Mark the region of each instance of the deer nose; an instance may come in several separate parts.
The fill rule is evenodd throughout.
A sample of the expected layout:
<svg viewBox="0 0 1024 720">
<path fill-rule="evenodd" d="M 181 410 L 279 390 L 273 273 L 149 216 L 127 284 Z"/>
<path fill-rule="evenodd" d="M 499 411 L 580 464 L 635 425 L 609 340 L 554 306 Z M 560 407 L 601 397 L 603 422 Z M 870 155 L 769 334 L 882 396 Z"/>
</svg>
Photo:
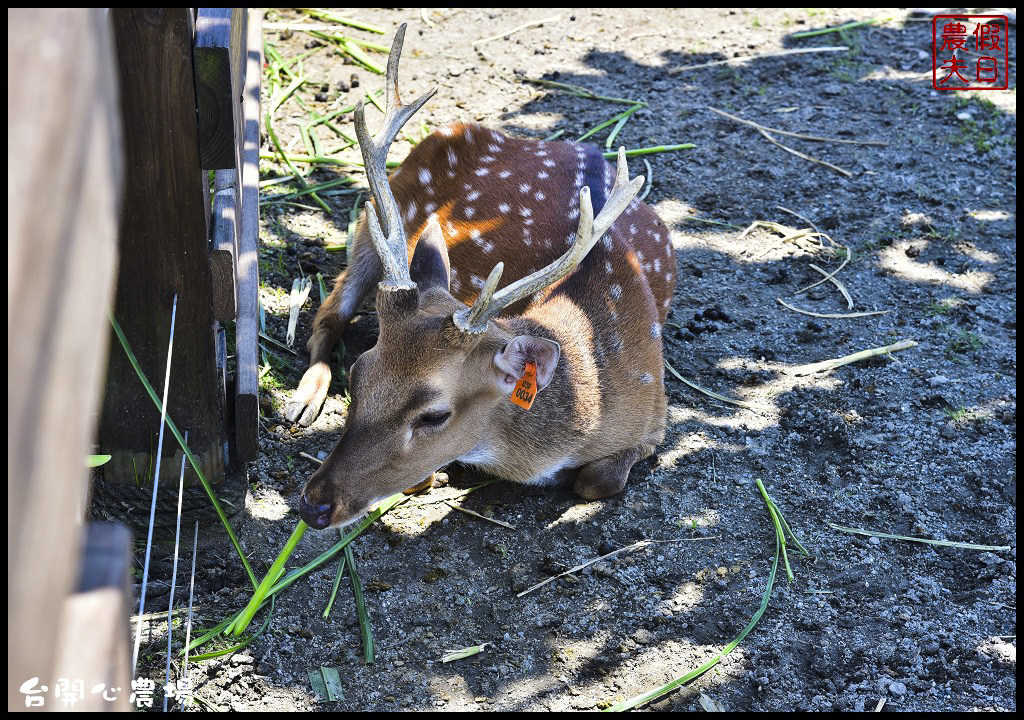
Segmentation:
<svg viewBox="0 0 1024 720">
<path fill-rule="evenodd" d="M 311 505 L 303 494 L 300 498 L 299 507 L 299 512 L 304 522 L 311 527 L 315 529 L 323 529 L 329 526 L 333 512 L 333 504 L 329 503 L 315 506 Z"/>
</svg>

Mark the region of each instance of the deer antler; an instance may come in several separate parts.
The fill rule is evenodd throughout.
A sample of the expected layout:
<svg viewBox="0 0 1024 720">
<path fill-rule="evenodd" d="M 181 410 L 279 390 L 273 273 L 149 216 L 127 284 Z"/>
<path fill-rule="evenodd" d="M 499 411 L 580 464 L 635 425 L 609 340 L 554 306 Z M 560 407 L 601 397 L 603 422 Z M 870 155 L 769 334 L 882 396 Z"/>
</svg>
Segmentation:
<svg viewBox="0 0 1024 720">
<path fill-rule="evenodd" d="M 391 289 L 415 288 L 416 284 L 410 279 L 406 236 L 399 208 L 388 182 L 386 165 L 388 150 L 401 128 L 437 90 L 432 89 L 410 104 L 404 106 L 400 99 L 397 85 L 398 67 L 407 25 L 403 23 L 396 33 L 388 61 L 386 80 L 387 105 L 383 125 L 376 138 L 371 138 L 366 126 L 363 101 L 359 102 L 355 111 L 355 126 L 371 193 L 377 209 L 368 201 L 365 206 L 370 235 L 383 266 L 381 286 Z"/>
<path fill-rule="evenodd" d="M 548 266 L 494 293 L 503 271 L 503 263 L 499 263 L 494 267 L 473 306 L 457 312 L 453 315 L 454 324 L 464 332 L 479 333 L 485 330 L 490 319 L 499 313 L 506 307 L 549 286 L 567 275 L 575 269 L 636 196 L 643 184 L 643 175 L 629 180 L 624 148 L 619 147 L 616 180 L 598 217 L 594 219 L 589 187 L 585 186 L 580 190 L 580 218 L 574 243 L 566 253 Z"/>
</svg>

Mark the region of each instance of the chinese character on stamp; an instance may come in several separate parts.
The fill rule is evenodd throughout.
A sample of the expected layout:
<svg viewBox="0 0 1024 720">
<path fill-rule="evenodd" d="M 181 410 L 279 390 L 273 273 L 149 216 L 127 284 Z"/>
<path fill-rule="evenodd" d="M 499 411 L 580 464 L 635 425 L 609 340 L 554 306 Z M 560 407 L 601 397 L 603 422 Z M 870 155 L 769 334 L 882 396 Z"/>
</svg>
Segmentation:
<svg viewBox="0 0 1024 720">
<path fill-rule="evenodd" d="M 1006 15 L 959 15 L 936 15 L 932 22 L 932 59 L 933 87 L 938 90 L 1007 89 L 1009 72 L 1008 20 Z"/>
</svg>

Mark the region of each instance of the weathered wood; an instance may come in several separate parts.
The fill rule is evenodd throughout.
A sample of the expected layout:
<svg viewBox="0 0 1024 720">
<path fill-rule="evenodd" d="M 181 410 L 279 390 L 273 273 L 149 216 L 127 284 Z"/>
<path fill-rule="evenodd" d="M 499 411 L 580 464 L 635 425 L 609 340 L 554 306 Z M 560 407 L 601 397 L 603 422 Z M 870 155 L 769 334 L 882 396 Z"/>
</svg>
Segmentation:
<svg viewBox="0 0 1024 720">
<path fill-rule="evenodd" d="M 237 363 L 235 413 L 237 458 L 242 462 L 254 459 L 258 453 L 258 305 L 259 175 L 258 171 L 259 157 L 260 80 L 262 64 L 262 20 L 258 11 L 250 11 L 247 66 L 244 98 L 245 122 L 239 245 L 237 257 L 237 276 L 238 316 L 236 323 L 236 357 Z"/>
<path fill-rule="evenodd" d="M 131 597 L 129 587 L 129 573 L 131 562 L 131 534 L 125 527 L 111 523 L 88 523 L 82 555 L 82 562 L 77 589 L 64 601 L 59 624 L 60 632 L 54 677 L 64 677 L 83 681 L 87 694 L 73 706 L 76 711 L 129 711 L 129 692 L 111 692 L 112 700 L 105 700 L 102 693 L 87 692 L 101 683 L 105 688 L 130 688 L 130 628 L 127 620 L 131 612 Z"/>
<path fill-rule="evenodd" d="M 8 10 L 8 526 L 8 709 L 26 709 L 20 684 L 36 676 L 40 685 L 51 686 L 60 608 L 75 579 L 80 522 L 89 478 L 83 462 L 93 439 L 109 325 L 106 315 L 117 265 L 116 231 L 121 177 L 121 133 L 111 36 L 105 11 L 82 8 L 60 9 L 17 8 Z"/>
<path fill-rule="evenodd" d="M 242 115 L 241 98 L 243 83 L 247 29 L 247 14 L 243 8 L 198 8 L 194 53 L 201 164 L 204 169 L 239 168 L 242 129 Z"/>
<path fill-rule="evenodd" d="M 221 322 L 234 321 L 236 313 L 235 258 L 236 230 L 236 192 L 234 188 L 228 188 L 217 192 L 214 197 L 211 228 L 211 241 L 210 260 L 213 312 L 216 319 Z"/>
<path fill-rule="evenodd" d="M 223 479 L 225 436 L 223 408 L 219 398 L 215 356 L 207 232 L 208 180 L 200 166 L 192 53 L 192 14 L 183 8 L 115 9 L 111 11 L 117 50 L 122 115 L 125 126 L 125 193 L 119 232 L 119 246 L 123 271 L 119 275 L 114 312 L 143 370 L 158 394 L 162 394 L 173 296 L 179 295 L 168 412 L 181 431 L 190 431 L 190 446 L 211 483 Z M 114 457 L 103 469 L 106 483 L 150 486 L 160 414 L 144 390 L 118 341 L 112 340 L 108 355 L 108 374 L 99 435 L 102 451 Z M 176 487 L 180 449 L 172 439 L 164 444 L 161 487 Z M 186 484 L 198 482 L 191 466 L 186 473 Z"/>
</svg>

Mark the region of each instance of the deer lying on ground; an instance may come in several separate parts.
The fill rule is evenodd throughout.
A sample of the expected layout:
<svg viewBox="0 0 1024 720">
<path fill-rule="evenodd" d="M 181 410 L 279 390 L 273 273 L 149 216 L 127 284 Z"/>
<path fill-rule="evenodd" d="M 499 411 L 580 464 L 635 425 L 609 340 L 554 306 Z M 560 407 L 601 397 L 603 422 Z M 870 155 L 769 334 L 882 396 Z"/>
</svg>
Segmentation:
<svg viewBox="0 0 1024 720">
<path fill-rule="evenodd" d="M 318 414 L 330 384 L 329 354 L 364 298 L 377 285 L 378 343 L 358 358 L 350 370 L 351 399 L 345 429 L 336 447 L 305 486 L 299 505 L 302 518 L 315 529 L 344 524 L 364 513 L 376 500 L 420 483 L 446 464 L 457 461 L 517 483 L 542 484 L 575 471 L 575 492 L 587 499 L 606 498 L 624 489 L 632 465 L 651 454 L 664 437 L 666 411 L 661 334 L 674 287 L 675 261 L 667 230 L 652 210 L 635 198 L 644 179 L 628 179 L 624 151 L 620 148 L 616 173 L 596 148 L 570 143 L 515 139 L 474 124 L 459 124 L 436 132 L 420 142 L 388 180 L 386 154 L 398 131 L 435 91 L 403 106 L 397 90 L 397 73 L 405 26 L 397 32 L 387 67 L 387 113 L 377 139 L 369 137 L 361 103 L 354 116 L 372 197 L 357 232 L 352 261 L 317 314 L 309 343 L 310 364 L 285 415 L 307 426 Z M 497 291 L 502 276 L 512 283 Z"/>
</svg>

